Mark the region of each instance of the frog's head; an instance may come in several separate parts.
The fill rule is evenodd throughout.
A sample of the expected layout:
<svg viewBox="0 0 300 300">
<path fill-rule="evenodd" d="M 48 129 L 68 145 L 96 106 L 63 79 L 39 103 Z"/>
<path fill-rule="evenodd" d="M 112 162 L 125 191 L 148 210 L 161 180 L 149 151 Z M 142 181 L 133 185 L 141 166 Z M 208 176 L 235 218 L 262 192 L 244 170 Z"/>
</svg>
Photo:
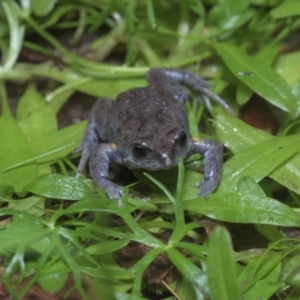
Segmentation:
<svg viewBox="0 0 300 300">
<path fill-rule="evenodd" d="M 122 149 L 124 165 L 131 169 L 160 170 L 168 169 L 176 166 L 180 157 L 186 158 L 192 144 L 192 139 L 190 133 L 182 130 L 175 130 L 171 133 L 167 134 L 163 134 L 158 132 L 149 137 L 144 136 L 134 140 L 129 143 Z"/>
</svg>

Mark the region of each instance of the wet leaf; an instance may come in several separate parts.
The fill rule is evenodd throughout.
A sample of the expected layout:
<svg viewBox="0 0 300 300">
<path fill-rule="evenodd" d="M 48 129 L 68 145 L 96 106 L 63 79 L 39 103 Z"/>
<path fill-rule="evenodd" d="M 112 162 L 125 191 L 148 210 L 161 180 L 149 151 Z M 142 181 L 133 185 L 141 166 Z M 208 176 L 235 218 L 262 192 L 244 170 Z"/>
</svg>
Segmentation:
<svg viewBox="0 0 300 300">
<path fill-rule="evenodd" d="M 90 197 L 90 190 L 88 186 L 81 180 L 77 178 L 58 174 L 46 174 L 36 179 L 27 189 L 29 191 L 35 194 L 47 197 L 56 199 L 69 200 L 81 200 Z"/>
<path fill-rule="evenodd" d="M 175 249 L 170 247 L 167 251 L 168 255 L 170 259 L 176 267 L 183 275 L 187 281 L 192 282 L 194 287 L 194 291 L 195 293 L 193 298 L 190 294 L 189 296 L 193 299 L 196 299 L 203 300 L 207 298 L 208 288 L 207 278 L 206 274 L 203 273 L 202 270 L 195 265 L 187 258 L 185 256 Z"/>
<path fill-rule="evenodd" d="M 244 53 L 238 48 L 232 45 L 219 43 L 214 45 L 214 47 L 234 76 L 245 84 L 263 98 L 275 106 L 289 113 L 294 114 L 297 109 L 297 102 L 289 87 L 282 77 L 266 64 L 266 65 L 259 59 L 251 57 Z"/>
<path fill-rule="evenodd" d="M 243 150 L 247 152 L 247 150 L 249 155 L 246 159 L 246 165 L 250 161 L 254 162 L 258 167 L 255 173 L 260 173 L 270 177 L 276 181 L 299 194 L 300 194 L 300 186 L 298 183 L 300 179 L 300 154 L 297 154 L 290 158 L 286 163 L 279 165 L 276 169 L 272 171 L 273 164 L 283 159 L 281 149 L 278 148 L 278 154 L 275 148 L 273 153 L 268 144 L 272 140 L 273 145 L 275 144 L 279 145 L 281 142 L 288 143 L 288 139 L 294 140 L 295 138 L 295 143 L 293 147 L 297 148 L 297 138 L 300 144 L 299 136 L 289 137 L 284 142 L 284 138 L 280 141 L 281 138 L 276 138 L 268 133 L 250 126 L 238 119 L 224 114 L 219 114 L 215 123 L 217 134 L 221 142 L 234 153 L 237 153 Z M 262 143 L 267 146 L 263 151 L 267 150 L 269 147 L 270 153 L 266 156 L 269 156 L 265 162 L 263 158 L 263 164 L 260 166 L 257 164 L 259 160 L 255 162 L 256 158 L 260 157 L 262 158 L 263 152 L 250 153 L 254 148 L 248 148 L 254 145 L 260 144 L 263 145 Z M 232 187 L 227 185 L 234 172 L 239 172 L 238 170 L 228 169 L 227 172 L 228 176 L 223 185 L 226 190 Z M 268 167 L 265 163 L 269 164 L 270 170 L 268 174 Z M 244 165 L 240 165 L 240 170 L 244 169 Z M 287 155 L 290 149 L 285 149 L 288 151 L 284 154 Z M 227 174 L 223 174 L 223 178 L 226 178 Z M 259 152 L 261 146 L 256 148 Z M 271 159 L 274 154 L 274 161 Z M 224 169 L 228 168 L 226 163 L 226 165 Z M 240 160 L 237 156 L 235 159 Z M 240 156 L 244 156 L 245 152 Z M 276 139 L 278 139 L 278 144 L 277 144 Z M 290 146 L 285 145 L 285 148 Z M 252 177 L 253 173 L 249 175 Z"/>
<path fill-rule="evenodd" d="M 276 200 L 271 198 L 247 194 L 247 189 L 242 192 L 240 193 L 219 193 L 211 194 L 207 200 L 200 198 L 192 199 L 184 201 L 184 209 L 191 212 L 201 214 L 217 220 L 238 223 L 251 223 L 266 224 L 282 226 L 300 226 L 300 218 L 294 210 L 288 206 Z"/>
<path fill-rule="evenodd" d="M 270 174 L 274 169 L 296 153 L 298 153 L 300 148 L 300 141 L 299 136 L 295 135 L 296 136 L 277 137 L 250 147 L 235 154 L 231 159 L 226 162 L 224 166 L 223 179 L 219 187 L 219 191 L 226 191 L 236 188 L 237 181 L 244 176 L 250 176 L 257 182 Z"/>
</svg>

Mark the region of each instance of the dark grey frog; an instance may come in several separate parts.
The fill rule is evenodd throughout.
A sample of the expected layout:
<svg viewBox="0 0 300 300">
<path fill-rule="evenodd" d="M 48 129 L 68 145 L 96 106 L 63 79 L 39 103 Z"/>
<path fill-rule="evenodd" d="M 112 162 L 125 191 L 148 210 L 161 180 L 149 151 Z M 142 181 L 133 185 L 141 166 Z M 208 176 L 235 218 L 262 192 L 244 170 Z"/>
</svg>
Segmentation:
<svg viewBox="0 0 300 300">
<path fill-rule="evenodd" d="M 123 193 L 122 188 L 110 181 L 108 172 L 110 160 L 125 166 L 130 169 L 163 170 L 171 168 L 177 165 L 180 157 L 187 158 L 193 154 L 198 153 L 204 155 L 204 179 L 201 183 L 198 195 L 206 197 L 214 191 L 220 182 L 223 161 L 222 156 L 224 147 L 218 142 L 205 139 L 193 139 L 189 131 L 187 117 L 183 105 L 188 98 L 188 94 L 182 86 L 186 86 L 194 92 L 217 102 L 230 112 L 230 107 L 219 97 L 208 90 L 210 84 L 192 73 L 175 69 L 152 69 L 147 73 L 148 87 L 136 88 L 119 94 L 115 102 L 105 98 L 99 99 L 95 104 L 90 115 L 88 128 L 81 144 L 74 152 L 82 151 L 82 156 L 78 168 L 77 176 L 81 175 L 89 157 L 90 159 L 90 172 L 97 185 L 105 191 L 109 198 L 121 200 Z"/>
</svg>

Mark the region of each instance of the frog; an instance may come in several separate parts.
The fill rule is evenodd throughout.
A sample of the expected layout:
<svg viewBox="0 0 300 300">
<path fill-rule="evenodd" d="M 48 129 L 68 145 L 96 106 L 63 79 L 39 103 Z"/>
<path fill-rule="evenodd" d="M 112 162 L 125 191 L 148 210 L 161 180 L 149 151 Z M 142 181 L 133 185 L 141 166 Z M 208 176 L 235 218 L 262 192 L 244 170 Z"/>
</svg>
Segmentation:
<svg viewBox="0 0 300 300">
<path fill-rule="evenodd" d="M 139 169 L 149 171 L 166 170 L 177 166 L 180 158 L 186 159 L 199 152 L 204 158 L 204 180 L 198 184 L 199 190 L 197 196 L 202 196 L 206 198 L 215 191 L 221 179 L 223 160 L 223 145 L 218 141 L 193 137 L 189 131 L 187 115 L 183 104 L 189 99 L 188 89 L 199 96 L 213 100 L 230 112 L 231 108 L 223 99 L 209 90 L 211 84 L 195 74 L 181 69 L 165 68 L 154 68 L 147 71 L 146 78 L 149 84 L 145 87 L 139 87 L 130 89 L 119 94 L 114 101 L 108 98 L 101 98 L 97 100 L 91 111 L 86 132 L 80 145 L 74 152 L 82 152 L 76 176 L 80 177 L 83 172 L 88 160 L 91 175 L 97 186 L 104 190 L 108 198 L 117 200 L 122 204 L 123 188 L 110 180 L 109 175 L 109 168 L 111 161 L 131 169 Z"/>
</svg>

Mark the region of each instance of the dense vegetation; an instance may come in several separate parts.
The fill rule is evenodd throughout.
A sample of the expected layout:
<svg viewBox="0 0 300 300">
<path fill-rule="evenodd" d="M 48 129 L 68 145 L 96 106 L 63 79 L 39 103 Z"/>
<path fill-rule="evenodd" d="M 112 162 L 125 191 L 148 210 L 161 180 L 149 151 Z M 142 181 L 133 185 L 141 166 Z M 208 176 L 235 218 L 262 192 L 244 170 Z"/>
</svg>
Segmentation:
<svg viewBox="0 0 300 300">
<path fill-rule="evenodd" d="M 81 299 L 202 299 L 300 299 L 300 247 L 299 243 L 300 209 L 300 124 L 299 120 L 300 86 L 300 2 L 296 0 L 192 0 L 186 1 L 116 0 L 1 0 L 0 5 L 0 45 L 2 61 L 0 69 L 0 263 L 0 294 L 10 293 L 14 299 L 21 299 L 32 292 L 31 287 L 37 284 L 48 293 L 56 293 L 64 287 L 66 297 L 74 292 Z M 72 105 L 73 95 L 80 93 L 83 101 L 90 101 L 86 96 L 114 98 L 117 94 L 130 88 L 146 85 L 144 74 L 152 67 L 172 67 L 186 69 L 212 82 L 212 91 L 222 96 L 234 110 L 235 115 L 231 115 L 214 104 L 210 113 L 193 94 L 186 107 L 193 136 L 220 140 L 225 145 L 223 177 L 219 189 L 207 199 L 195 198 L 198 190 L 194 185 L 204 177 L 198 172 L 204 161 L 197 155 L 185 162 L 181 161 L 178 168 L 158 173 L 135 172 L 136 180 L 132 179 L 126 187 L 122 207 L 109 200 L 101 190 L 96 188 L 88 174 L 86 178 L 75 178 L 78 155 L 71 154 L 81 141 L 87 122 L 83 121 L 61 127 L 62 120 L 56 116 L 69 99 Z M 14 98 L 18 99 L 16 108 Z"/>
</svg>

